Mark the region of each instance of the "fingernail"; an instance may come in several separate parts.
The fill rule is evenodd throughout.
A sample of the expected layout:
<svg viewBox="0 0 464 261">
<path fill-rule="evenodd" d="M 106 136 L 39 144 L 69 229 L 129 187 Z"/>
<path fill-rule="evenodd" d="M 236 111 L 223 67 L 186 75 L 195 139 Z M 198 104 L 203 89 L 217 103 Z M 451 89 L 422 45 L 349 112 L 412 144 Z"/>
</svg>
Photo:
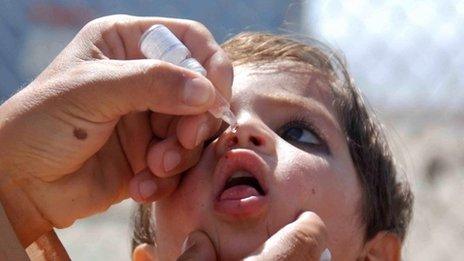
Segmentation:
<svg viewBox="0 0 464 261">
<path fill-rule="evenodd" d="M 164 153 L 163 160 L 164 168 L 165 172 L 168 172 L 172 170 L 180 163 L 181 159 L 181 157 L 178 151 L 174 150 L 169 150 Z"/>
<path fill-rule="evenodd" d="M 190 106 L 197 106 L 202 105 L 209 101 L 210 97 L 212 94 L 213 90 L 209 82 L 201 78 L 195 78 L 191 79 L 188 79 L 185 84 L 183 94 L 184 95 L 183 99 L 184 103 Z"/>
<path fill-rule="evenodd" d="M 188 236 L 184 241 L 182 245 L 181 252 L 182 254 L 186 252 L 189 249 L 195 245 L 195 241 L 190 238 L 192 237 Z"/>
<path fill-rule="evenodd" d="M 152 180 L 145 180 L 139 184 L 139 193 L 142 198 L 146 199 L 153 195 L 155 192 L 157 188 L 157 187 L 156 183 Z"/>
<path fill-rule="evenodd" d="M 197 146 L 207 137 L 209 130 L 207 123 L 202 123 L 199 127 L 197 131 L 196 139 L 195 144 L 195 146 Z"/>
</svg>

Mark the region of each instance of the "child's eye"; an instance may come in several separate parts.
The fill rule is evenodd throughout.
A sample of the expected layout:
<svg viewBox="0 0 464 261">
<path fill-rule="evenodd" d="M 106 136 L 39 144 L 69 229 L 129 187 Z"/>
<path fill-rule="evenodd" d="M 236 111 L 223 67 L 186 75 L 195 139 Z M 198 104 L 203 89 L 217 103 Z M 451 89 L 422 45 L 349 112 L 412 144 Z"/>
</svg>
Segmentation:
<svg viewBox="0 0 464 261">
<path fill-rule="evenodd" d="M 295 146 L 300 147 L 303 149 L 322 149 L 326 152 L 328 152 L 328 149 L 324 141 L 320 137 L 314 130 L 315 129 L 305 122 L 299 121 L 293 121 L 286 124 L 280 128 L 279 134 L 282 138 Z"/>
<path fill-rule="evenodd" d="M 316 145 L 320 145 L 320 142 L 318 138 L 309 130 L 305 129 L 301 127 L 288 127 L 282 134 L 282 138 L 290 142 L 298 142 L 308 144 Z"/>
</svg>

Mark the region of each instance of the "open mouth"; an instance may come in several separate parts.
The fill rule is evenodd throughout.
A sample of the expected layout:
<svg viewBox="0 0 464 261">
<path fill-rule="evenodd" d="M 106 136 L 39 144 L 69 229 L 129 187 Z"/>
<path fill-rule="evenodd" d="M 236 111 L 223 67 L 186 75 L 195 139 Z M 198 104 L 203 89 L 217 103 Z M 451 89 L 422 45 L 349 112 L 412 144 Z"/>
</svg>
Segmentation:
<svg viewBox="0 0 464 261">
<path fill-rule="evenodd" d="M 264 196 L 265 192 L 259 182 L 251 173 L 244 171 L 236 171 L 226 182 L 222 192 L 219 198 L 221 200 L 231 200 L 236 199 L 236 200 L 250 197 L 255 196 Z"/>
<path fill-rule="evenodd" d="M 269 170 L 263 159 L 259 157 L 256 153 L 250 150 L 242 149 L 236 149 L 228 152 L 220 159 L 216 167 L 215 174 L 215 185 L 216 189 L 215 198 L 215 209 L 220 215 L 240 219 L 257 216 L 265 210 L 268 203 L 267 195 L 268 189 L 266 185 L 266 181 Z"/>
</svg>

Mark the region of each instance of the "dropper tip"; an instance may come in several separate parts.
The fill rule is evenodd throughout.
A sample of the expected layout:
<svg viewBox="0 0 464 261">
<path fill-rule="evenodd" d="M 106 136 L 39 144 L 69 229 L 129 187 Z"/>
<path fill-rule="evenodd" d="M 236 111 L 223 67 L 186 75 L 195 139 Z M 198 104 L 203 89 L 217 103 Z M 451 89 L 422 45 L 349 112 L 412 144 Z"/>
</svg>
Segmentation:
<svg viewBox="0 0 464 261">
<path fill-rule="evenodd" d="M 222 116 L 221 118 L 230 125 L 231 128 L 233 132 L 236 130 L 237 125 L 237 121 L 235 116 L 232 111 L 228 108 L 228 109 L 223 111 Z"/>
</svg>

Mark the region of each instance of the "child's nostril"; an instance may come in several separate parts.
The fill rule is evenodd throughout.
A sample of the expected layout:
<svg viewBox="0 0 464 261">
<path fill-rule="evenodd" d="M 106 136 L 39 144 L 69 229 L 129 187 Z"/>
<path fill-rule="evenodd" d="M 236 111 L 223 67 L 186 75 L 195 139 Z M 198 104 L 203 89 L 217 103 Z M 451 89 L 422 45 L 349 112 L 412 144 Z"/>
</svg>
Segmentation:
<svg viewBox="0 0 464 261">
<path fill-rule="evenodd" d="M 238 142 L 238 138 L 235 136 L 233 137 L 230 139 L 229 138 L 226 144 L 227 144 L 227 147 L 231 147 L 235 146 Z"/>
<path fill-rule="evenodd" d="M 250 136 L 250 140 L 255 146 L 259 146 L 261 145 L 261 141 L 257 138 L 253 136 L 251 138 Z"/>
</svg>

